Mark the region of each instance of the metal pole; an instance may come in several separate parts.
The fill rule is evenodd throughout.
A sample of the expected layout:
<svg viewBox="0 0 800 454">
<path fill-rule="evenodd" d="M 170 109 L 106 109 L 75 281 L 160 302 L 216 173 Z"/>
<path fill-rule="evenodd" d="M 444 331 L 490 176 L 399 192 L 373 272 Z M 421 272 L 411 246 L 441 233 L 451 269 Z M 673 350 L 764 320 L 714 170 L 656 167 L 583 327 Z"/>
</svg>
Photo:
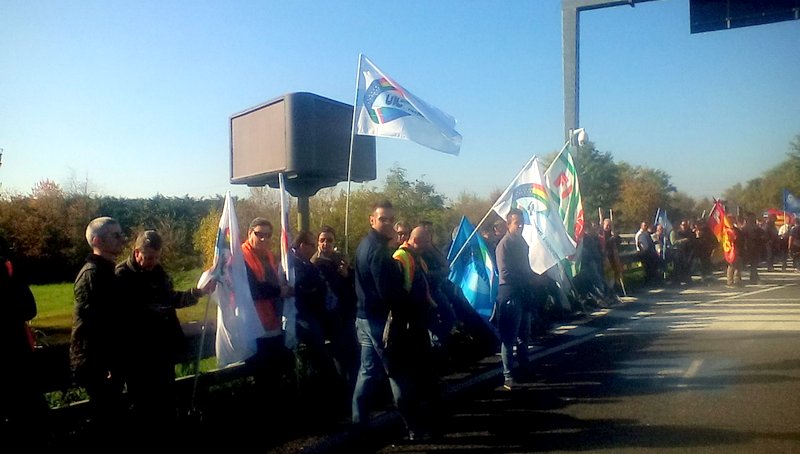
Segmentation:
<svg viewBox="0 0 800 454">
<path fill-rule="evenodd" d="M 310 227 L 310 219 L 309 200 L 309 196 L 297 196 L 298 206 L 298 231 L 308 231 Z"/>
<path fill-rule="evenodd" d="M 625 5 L 634 7 L 636 3 L 640 3 L 654 0 L 562 0 L 562 35 L 564 82 L 564 124 L 565 138 L 569 140 L 571 130 L 579 129 L 579 71 L 580 41 L 579 37 L 580 25 L 580 12 L 595 9 Z"/>
</svg>

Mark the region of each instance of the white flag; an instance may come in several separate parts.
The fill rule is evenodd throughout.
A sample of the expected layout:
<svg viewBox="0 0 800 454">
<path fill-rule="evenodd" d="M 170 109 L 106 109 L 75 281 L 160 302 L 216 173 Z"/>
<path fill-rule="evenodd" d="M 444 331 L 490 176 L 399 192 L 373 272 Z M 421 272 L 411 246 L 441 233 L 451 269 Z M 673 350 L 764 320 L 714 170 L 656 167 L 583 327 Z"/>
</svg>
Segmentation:
<svg viewBox="0 0 800 454">
<path fill-rule="evenodd" d="M 256 313 L 248 282 L 244 259 L 242 254 L 238 223 L 229 190 L 226 195 L 215 246 L 215 254 L 212 268 L 203 273 L 198 283 L 197 288 L 204 288 L 212 279 L 217 281 L 216 289 L 209 297 L 218 304 L 217 316 L 216 353 L 218 366 L 223 367 L 246 359 L 256 353 L 256 338 L 264 336 L 265 332 Z"/>
<path fill-rule="evenodd" d="M 500 197 L 492 208 L 500 216 L 504 219 L 512 208 L 521 209 L 525 217 L 522 235 L 529 246 L 529 260 L 532 270 L 538 274 L 542 274 L 561 260 L 575 253 L 575 246 L 566 231 L 559 215 L 558 209 L 552 201 L 544 185 L 544 181 L 537 157 L 535 155 L 517 176 Z"/>
<path fill-rule="evenodd" d="M 455 130 L 456 123 L 454 118 L 416 97 L 382 72 L 366 56 L 360 55 L 357 88 L 355 134 L 398 138 L 410 140 L 427 147 L 450 154 L 458 155 L 463 137 Z"/>
</svg>

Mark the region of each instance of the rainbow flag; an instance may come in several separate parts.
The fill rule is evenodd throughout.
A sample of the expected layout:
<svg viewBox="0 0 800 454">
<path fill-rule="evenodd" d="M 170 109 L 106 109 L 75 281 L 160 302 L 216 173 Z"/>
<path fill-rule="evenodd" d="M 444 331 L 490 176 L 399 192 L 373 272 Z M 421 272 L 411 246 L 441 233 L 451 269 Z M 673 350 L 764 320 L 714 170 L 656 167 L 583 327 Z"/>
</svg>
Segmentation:
<svg viewBox="0 0 800 454">
<path fill-rule="evenodd" d="M 419 99 L 385 74 L 363 54 L 359 58 L 355 111 L 354 134 L 399 138 L 413 141 L 419 144 L 443 152 L 458 155 L 463 137 L 455 130 L 456 120 L 449 115 Z"/>
<path fill-rule="evenodd" d="M 544 178 L 537 157 L 534 155 L 491 208 L 504 219 L 512 208 L 519 208 L 523 212 L 525 219 L 522 235 L 529 246 L 529 262 L 533 271 L 541 275 L 560 261 L 576 253 L 576 246 L 566 230 L 557 206 L 552 200 L 545 189 Z"/>
</svg>

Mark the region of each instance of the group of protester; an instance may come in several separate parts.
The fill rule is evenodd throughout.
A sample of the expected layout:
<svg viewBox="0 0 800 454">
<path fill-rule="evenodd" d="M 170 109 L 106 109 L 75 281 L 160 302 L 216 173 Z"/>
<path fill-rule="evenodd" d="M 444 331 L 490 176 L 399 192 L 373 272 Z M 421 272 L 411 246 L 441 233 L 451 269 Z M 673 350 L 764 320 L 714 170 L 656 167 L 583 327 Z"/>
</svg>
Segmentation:
<svg viewBox="0 0 800 454">
<path fill-rule="evenodd" d="M 257 340 L 257 352 L 245 362 L 254 377 L 258 397 L 276 403 L 298 398 L 302 408 L 316 408 L 310 415 L 340 417 L 349 412 L 355 430 L 367 432 L 372 404 L 386 384 L 406 424 L 409 439 L 426 438 L 435 427 L 438 395 L 438 354 L 445 350 L 458 322 L 467 317 L 467 301 L 447 278 L 450 265 L 433 243 L 432 224 L 423 221 L 413 227 L 397 221 L 391 202 L 376 202 L 369 215 L 370 230 L 357 247 L 352 265 L 335 247 L 336 231 L 323 226 L 318 234 L 302 231 L 293 240 L 289 261 L 296 274 L 290 285 L 272 250 L 273 225 L 263 217 L 253 219 L 241 246 L 254 305 L 265 334 Z M 100 217 L 87 224 L 86 239 L 92 250 L 74 283 L 75 303 L 69 356 L 76 383 L 88 392 L 94 434 L 105 440 L 119 433 L 121 418 L 133 415 L 128 427 L 154 434 L 168 434 L 176 419 L 174 364 L 183 347 L 184 339 L 175 309 L 195 305 L 200 297 L 215 290 L 213 281 L 206 288 L 177 291 L 160 263 L 163 240 L 154 229 L 137 235 L 131 255 L 115 263 L 126 242 L 121 225 L 114 218 Z M 610 219 L 585 225 L 580 266 L 568 298 L 552 276 L 533 272 L 528 262 L 529 247 L 521 235 L 525 216 L 514 208 L 482 233 L 495 259 L 499 275 L 499 289 L 490 321 L 498 333 L 505 389 L 513 389 L 527 372 L 528 350 L 534 330 L 546 328 L 552 311 L 581 311 L 586 305 L 611 306 L 625 292 L 619 250 L 621 242 Z M 668 270 L 673 284 L 692 283 L 691 273 L 697 268 L 704 283 L 710 281 L 713 271 L 712 252 L 721 246 L 705 221 L 692 224 L 685 220 L 669 236 L 662 225 L 642 224 L 634 239 L 647 284 L 659 284 Z M 742 265 L 750 266 L 750 282 L 759 282 L 757 266 L 765 260 L 770 271 L 777 259 L 785 268 L 788 255 L 800 271 L 800 219 L 793 228 L 775 228 L 775 219 L 731 218 L 729 237 L 734 255 L 728 266 L 728 285 L 741 285 Z M 10 261 L 2 260 L 0 290 L 15 303 L 8 327 L 2 327 L 18 364 L 31 364 L 33 348 L 27 322 L 36 315 L 35 302 L 27 287 L 14 280 Z M 21 390 L 11 398 L 4 392 L 3 420 L 24 423 L 47 406 L 29 376 L 3 374 L 3 388 Z M 297 313 L 287 329 L 283 303 L 291 297 Z M 285 333 L 290 327 L 295 337 L 290 343 Z"/>
<path fill-rule="evenodd" d="M 376 399 L 383 397 L 382 390 L 388 389 L 407 426 L 409 439 L 418 440 L 429 435 L 437 406 L 438 382 L 437 352 L 445 349 L 458 317 L 457 312 L 466 302 L 453 300 L 459 298 L 447 278 L 449 267 L 446 258 L 433 246 L 432 223 L 423 221 L 413 227 L 402 221 L 397 222 L 391 202 L 383 201 L 373 206 L 369 215 L 370 230 L 356 249 L 352 266 L 335 248 L 336 234 L 331 227 L 322 227 L 319 233 L 299 232 L 293 241 L 290 262 L 295 272 L 293 284 L 287 282 L 273 254 L 271 242 L 273 227 L 266 219 L 256 218 L 250 224 L 244 250 L 251 290 L 259 317 L 267 334 L 258 341 L 258 353 L 247 361 L 254 369 L 256 385 L 267 396 L 277 397 L 287 385 L 296 387 L 301 407 L 314 408 L 316 417 L 350 415 L 356 431 L 367 433 L 369 425 L 369 416 Z M 286 332 L 281 330 L 280 315 L 285 313 L 283 306 L 286 297 L 293 297 L 295 308 L 293 341 L 288 343 Z"/>
<path fill-rule="evenodd" d="M 691 223 L 686 219 L 682 220 L 676 229 L 667 234 L 663 225 L 651 225 L 644 221 L 635 236 L 636 251 L 645 271 L 645 282 L 649 285 L 659 285 L 665 278 L 675 285 L 693 284 L 692 274 L 698 272 L 701 283 L 709 285 L 713 282 L 714 256 L 726 261 L 726 285 L 733 287 L 743 287 L 742 272 L 747 269 L 749 276 L 748 283 L 757 284 L 760 279 L 758 268 L 764 263 L 768 272 L 773 271 L 777 262 L 785 272 L 790 258 L 794 267 L 800 271 L 800 218 L 796 219 L 794 225 L 786 224 L 776 227 L 776 215 L 770 215 L 765 219 L 749 214 L 740 216 L 728 214 L 726 222 L 721 223 L 720 237 L 724 233 L 723 245 L 718 239 L 707 220 L 701 219 Z"/>
</svg>

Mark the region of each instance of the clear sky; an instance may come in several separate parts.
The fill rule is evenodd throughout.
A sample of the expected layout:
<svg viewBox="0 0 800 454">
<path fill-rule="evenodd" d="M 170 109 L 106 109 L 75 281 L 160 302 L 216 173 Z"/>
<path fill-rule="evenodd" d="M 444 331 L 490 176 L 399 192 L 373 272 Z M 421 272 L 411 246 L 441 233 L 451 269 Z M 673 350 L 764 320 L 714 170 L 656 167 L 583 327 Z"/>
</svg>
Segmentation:
<svg viewBox="0 0 800 454">
<path fill-rule="evenodd" d="M 126 197 L 177 196 L 212 196 L 229 190 L 246 195 L 246 188 L 229 184 L 229 118 L 233 114 L 290 92 L 308 91 L 352 105 L 358 56 L 361 52 L 412 93 L 455 117 L 464 140 L 459 157 L 443 154 L 407 141 L 377 138 L 378 185 L 394 163 L 406 168 L 411 179 L 423 178 L 451 198 L 466 190 L 481 196 L 506 187 L 532 154 L 543 155 L 559 150 L 564 141 L 561 2 L 557 0 L 508 0 L 504 1 L 422 0 L 386 4 L 357 1 L 54 1 L 0 0 L 0 148 L 4 149 L 0 178 L 2 189 L 26 193 L 45 177 L 65 186 L 71 181 L 87 181 L 98 194 Z M 581 123 L 599 150 L 610 152 L 616 160 L 666 170 L 678 189 L 696 197 L 716 196 L 737 182 L 744 183 L 783 161 L 790 141 L 800 133 L 800 21 L 690 35 L 688 0 L 663 0 L 586 12 L 581 15 Z"/>
</svg>

